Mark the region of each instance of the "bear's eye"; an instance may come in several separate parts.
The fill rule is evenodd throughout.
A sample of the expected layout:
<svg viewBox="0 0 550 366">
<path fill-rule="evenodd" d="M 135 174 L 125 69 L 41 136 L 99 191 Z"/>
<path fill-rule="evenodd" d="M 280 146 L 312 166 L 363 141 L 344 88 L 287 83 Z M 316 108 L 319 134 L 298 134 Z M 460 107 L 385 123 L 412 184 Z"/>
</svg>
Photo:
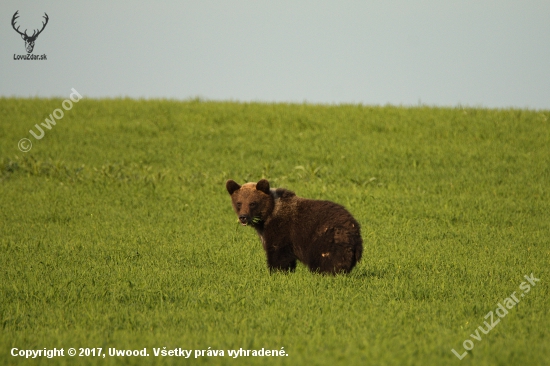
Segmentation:
<svg viewBox="0 0 550 366">
<path fill-rule="evenodd" d="M 256 207 L 257 203 L 255 202 L 251 202 L 249 205 L 249 207 L 254 208 L 252 207 Z"/>
<path fill-rule="evenodd" d="M 242 204 L 239 202 L 236 204 L 237 209 L 240 209 Z"/>
</svg>

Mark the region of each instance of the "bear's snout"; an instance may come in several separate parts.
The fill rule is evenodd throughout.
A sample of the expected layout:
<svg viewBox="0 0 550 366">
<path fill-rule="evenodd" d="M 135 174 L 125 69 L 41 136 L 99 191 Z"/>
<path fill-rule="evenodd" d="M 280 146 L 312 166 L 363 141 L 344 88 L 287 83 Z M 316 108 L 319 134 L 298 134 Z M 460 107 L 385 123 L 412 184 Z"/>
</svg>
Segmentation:
<svg viewBox="0 0 550 366">
<path fill-rule="evenodd" d="M 241 225 L 246 226 L 248 223 L 248 216 L 246 215 L 239 215 L 239 220 L 241 224 Z"/>
</svg>

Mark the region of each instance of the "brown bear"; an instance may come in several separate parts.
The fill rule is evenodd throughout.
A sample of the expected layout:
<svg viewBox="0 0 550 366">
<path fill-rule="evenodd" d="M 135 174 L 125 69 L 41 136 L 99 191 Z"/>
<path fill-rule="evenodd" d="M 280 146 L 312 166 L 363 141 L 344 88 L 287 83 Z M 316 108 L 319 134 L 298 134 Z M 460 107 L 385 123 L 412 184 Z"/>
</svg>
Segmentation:
<svg viewBox="0 0 550 366">
<path fill-rule="evenodd" d="M 314 200 L 297 197 L 294 192 L 283 188 L 271 189 L 268 181 L 263 179 L 256 183 L 248 183 L 241 185 L 232 180 L 226 181 L 226 188 L 231 196 L 232 204 L 240 223 L 244 226 L 249 225 L 255 228 L 260 238 L 267 256 L 267 263 L 271 273 L 275 270 L 294 271 L 298 260 L 307 265 L 312 272 L 335 274 L 340 272 L 349 273 L 361 258 L 363 250 L 359 224 L 343 206 L 329 201 Z"/>
</svg>

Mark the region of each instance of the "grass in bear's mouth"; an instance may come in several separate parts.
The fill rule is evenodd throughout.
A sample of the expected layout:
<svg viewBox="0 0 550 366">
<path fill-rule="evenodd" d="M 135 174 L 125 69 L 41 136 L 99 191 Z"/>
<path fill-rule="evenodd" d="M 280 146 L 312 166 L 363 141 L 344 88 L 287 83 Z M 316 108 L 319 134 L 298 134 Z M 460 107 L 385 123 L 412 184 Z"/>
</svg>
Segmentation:
<svg viewBox="0 0 550 366">
<path fill-rule="evenodd" d="M 201 357 L 195 361 L 214 365 L 236 363 L 338 365 L 342 364 L 427 365 L 545 365 L 550 358 L 548 317 L 550 242 L 550 169 L 550 111 L 385 107 L 199 102 L 111 100 L 81 100 L 62 121 L 24 155 L 17 150 L 17 142 L 57 107 L 63 100 L 0 98 L 0 325 L 0 359 L 20 364 L 10 350 L 94 347 L 148 350 L 154 364 L 153 347 L 196 349 L 285 349 L 289 357 Z M 239 228 L 224 184 L 227 179 L 244 177 L 256 182 L 265 175 L 275 187 L 287 188 L 304 198 L 330 200 L 345 206 L 361 224 L 364 247 L 362 260 L 348 276 L 316 276 L 300 263 L 292 275 L 269 273 L 263 248 L 255 230 Z M 532 273 L 541 280 L 490 333 L 477 336 L 475 326 L 483 326 L 484 316 L 514 291 L 523 277 Z M 103 366 L 140 362 L 137 358 L 108 357 Z M 476 346 L 460 363 L 450 349 L 463 353 L 466 338 Z M 50 366 L 64 362 L 42 358 Z M 262 226 L 255 217 L 246 224 Z M 85 358 L 92 365 L 97 358 Z"/>
</svg>

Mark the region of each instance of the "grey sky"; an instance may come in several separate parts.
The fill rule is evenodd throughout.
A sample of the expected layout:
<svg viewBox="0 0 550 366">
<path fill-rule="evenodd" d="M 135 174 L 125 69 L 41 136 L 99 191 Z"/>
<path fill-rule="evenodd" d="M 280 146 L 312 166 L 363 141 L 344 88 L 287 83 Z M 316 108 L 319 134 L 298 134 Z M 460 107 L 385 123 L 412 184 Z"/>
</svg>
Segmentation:
<svg viewBox="0 0 550 366">
<path fill-rule="evenodd" d="M 3 0 L 0 4 L 0 96 L 68 97 L 71 87 L 88 97 L 115 97 L 188 99 L 196 96 L 217 100 L 414 105 L 421 104 L 446 106 L 464 105 L 501 108 L 510 107 L 550 109 L 550 0 L 452 1 L 431 0 L 421 1 L 149 1 L 19 1 Z M 33 55 L 47 54 L 47 61 L 15 61 L 13 55 L 26 54 L 23 41 L 11 26 L 11 17 L 19 9 L 21 29 L 40 28 L 44 11 L 50 16 L 49 24 L 37 40 Z"/>
</svg>

